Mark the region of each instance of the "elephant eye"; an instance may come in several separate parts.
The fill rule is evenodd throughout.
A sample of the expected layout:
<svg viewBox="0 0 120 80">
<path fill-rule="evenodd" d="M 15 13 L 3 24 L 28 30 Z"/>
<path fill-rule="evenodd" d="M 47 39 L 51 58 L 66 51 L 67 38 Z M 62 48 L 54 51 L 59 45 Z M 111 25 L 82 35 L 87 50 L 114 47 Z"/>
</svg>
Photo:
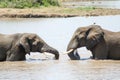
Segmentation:
<svg viewBox="0 0 120 80">
<path fill-rule="evenodd" d="M 77 39 L 78 37 L 79 36 L 75 35 L 74 39 Z"/>
<path fill-rule="evenodd" d="M 77 36 L 77 41 L 79 41 L 79 38 Z"/>
<path fill-rule="evenodd" d="M 79 37 L 77 36 L 75 36 L 75 38 L 78 42 L 79 41 Z"/>
<path fill-rule="evenodd" d="M 83 34 L 85 32 L 83 31 L 78 34 Z"/>
</svg>

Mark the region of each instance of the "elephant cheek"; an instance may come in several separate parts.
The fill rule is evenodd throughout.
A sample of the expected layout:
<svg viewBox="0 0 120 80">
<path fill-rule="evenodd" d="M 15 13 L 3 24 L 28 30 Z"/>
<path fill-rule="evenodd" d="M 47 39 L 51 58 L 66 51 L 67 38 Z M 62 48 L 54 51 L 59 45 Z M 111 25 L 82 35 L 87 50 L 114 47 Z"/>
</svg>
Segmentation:
<svg viewBox="0 0 120 80">
<path fill-rule="evenodd" d="M 95 40 L 88 40 L 86 44 L 87 49 L 89 50 L 93 48 L 97 43 Z"/>
<path fill-rule="evenodd" d="M 78 44 L 77 40 L 73 40 L 75 41 L 70 41 L 69 45 L 68 43 L 67 51 L 69 51 L 71 49 L 77 49 L 78 48 Z"/>
</svg>

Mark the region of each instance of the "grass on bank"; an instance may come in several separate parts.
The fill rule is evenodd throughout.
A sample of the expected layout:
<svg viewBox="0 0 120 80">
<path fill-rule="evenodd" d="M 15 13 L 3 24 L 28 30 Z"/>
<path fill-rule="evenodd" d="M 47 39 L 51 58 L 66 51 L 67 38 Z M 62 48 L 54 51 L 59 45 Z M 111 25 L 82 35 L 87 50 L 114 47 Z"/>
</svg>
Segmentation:
<svg viewBox="0 0 120 80">
<path fill-rule="evenodd" d="M 34 8 L 32 7 L 39 8 L 41 6 L 46 6 L 44 7 L 53 6 L 60 6 L 59 2 L 57 1 L 59 0 L 0 0 L 0 8 L 21 8 L 19 9 L 26 8 Z"/>
<path fill-rule="evenodd" d="M 98 16 L 102 15 L 100 16 L 105 15 L 119 15 L 120 13 L 120 9 L 105 9 L 101 8 L 87 7 L 82 7 L 76 8 L 72 9 L 74 8 L 57 7 L 49 6 L 51 7 L 47 7 L 33 8 L 18 9 L 14 8 L 0 8 L 0 17 L 3 17 L 16 18 L 14 17 L 18 18 L 16 17 L 21 18 L 33 18 L 48 17 L 68 17 L 83 16 Z"/>
<path fill-rule="evenodd" d="M 98 9 L 94 7 L 88 6 L 81 7 L 75 8 L 70 8 L 62 7 L 60 4 L 60 2 L 57 2 L 60 0 L 0 0 L 0 7 L 1 9 L 0 9 L 2 13 L 4 11 L 3 17 L 5 15 L 11 15 L 13 16 L 18 15 L 22 16 L 31 14 L 29 15 L 44 15 L 42 14 L 46 15 L 45 14 L 49 16 L 50 15 L 52 14 L 53 16 L 60 15 L 62 16 L 67 15 L 74 15 L 72 16 L 80 15 L 84 16 L 85 15 L 89 15 L 89 13 L 93 15 L 93 13 L 97 13 L 95 11 L 99 10 Z M 3 7 L 5 9 L 2 9 Z"/>
<path fill-rule="evenodd" d="M 76 14 L 74 13 L 78 14 L 82 11 L 85 12 L 94 11 L 96 8 L 97 10 L 97 8 L 90 6 L 83 6 L 85 7 L 72 8 L 65 8 L 62 10 L 60 10 L 64 13 L 67 13 Z"/>
<path fill-rule="evenodd" d="M 20 9 L 29 8 L 37 8 L 46 7 L 55 6 L 61 8 L 61 5 L 59 4 L 61 4 L 59 0 L 0 0 L 0 8 L 16 8 Z M 96 9 L 94 8 L 96 7 L 92 7 L 86 6 L 88 7 L 84 7 L 72 8 L 64 8 L 62 11 L 61 9 L 62 13 L 73 13 L 78 11 L 76 10 L 88 11 Z"/>
</svg>

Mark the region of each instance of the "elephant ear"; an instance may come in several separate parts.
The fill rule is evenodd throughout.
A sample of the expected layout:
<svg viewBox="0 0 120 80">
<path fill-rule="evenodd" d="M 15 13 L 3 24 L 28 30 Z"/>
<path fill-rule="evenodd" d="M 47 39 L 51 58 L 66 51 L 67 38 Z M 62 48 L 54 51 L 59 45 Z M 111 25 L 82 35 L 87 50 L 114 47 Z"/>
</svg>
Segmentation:
<svg viewBox="0 0 120 80">
<path fill-rule="evenodd" d="M 20 46 L 21 44 L 22 46 L 25 50 L 26 53 L 30 54 L 30 46 L 28 36 L 23 35 L 20 39 L 19 44 L 20 42 Z"/>
<path fill-rule="evenodd" d="M 91 49 L 101 42 L 104 36 L 104 33 L 102 29 L 99 25 L 91 25 L 91 26 L 86 33 L 87 34 L 86 41 L 86 46 L 89 51 Z"/>
</svg>

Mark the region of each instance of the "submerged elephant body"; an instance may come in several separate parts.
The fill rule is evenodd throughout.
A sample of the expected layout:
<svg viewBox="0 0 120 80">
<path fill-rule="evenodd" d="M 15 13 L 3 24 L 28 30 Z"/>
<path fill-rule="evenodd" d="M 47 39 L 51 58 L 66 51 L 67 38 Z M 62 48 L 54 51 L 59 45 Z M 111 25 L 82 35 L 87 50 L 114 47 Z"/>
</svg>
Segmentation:
<svg viewBox="0 0 120 80">
<path fill-rule="evenodd" d="M 15 34 L 8 35 L 2 34 L 0 34 L 0 61 L 6 61 L 4 60 L 11 61 L 18 61 L 27 59 L 25 57 L 26 54 L 30 54 L 30 52 L 39 52 L 43 53 L 44 52 L 48 52 L 54 54 L 56 59 L 60 58 L 59 57 L 59 54 L 57 50 L 51 47 L 42 40 L 38 35 L 30 33 L 19 33 Z"/>
<path fill-rule="evenodd" d="M 85 27 L 81 27 L 77 29 L 73 35 L 73 36 L 68 45 L 67 50 L 68 52 L 71 48 L 72 50 L 68 55 L 71 59 L 76 60 L 78 60 L 78 56 L 79 56 L 76 52 L 76 54 L 73 53 L 76 49 L 81 47 L 85 47 L 92 52 L 92 58 L 95 59 L 113 59 L 120 60 L 120 32 L 114 32 L 106 30 L 101 28 L 101 26 L 97 25 L 92 25 Z"/>
</svg>

